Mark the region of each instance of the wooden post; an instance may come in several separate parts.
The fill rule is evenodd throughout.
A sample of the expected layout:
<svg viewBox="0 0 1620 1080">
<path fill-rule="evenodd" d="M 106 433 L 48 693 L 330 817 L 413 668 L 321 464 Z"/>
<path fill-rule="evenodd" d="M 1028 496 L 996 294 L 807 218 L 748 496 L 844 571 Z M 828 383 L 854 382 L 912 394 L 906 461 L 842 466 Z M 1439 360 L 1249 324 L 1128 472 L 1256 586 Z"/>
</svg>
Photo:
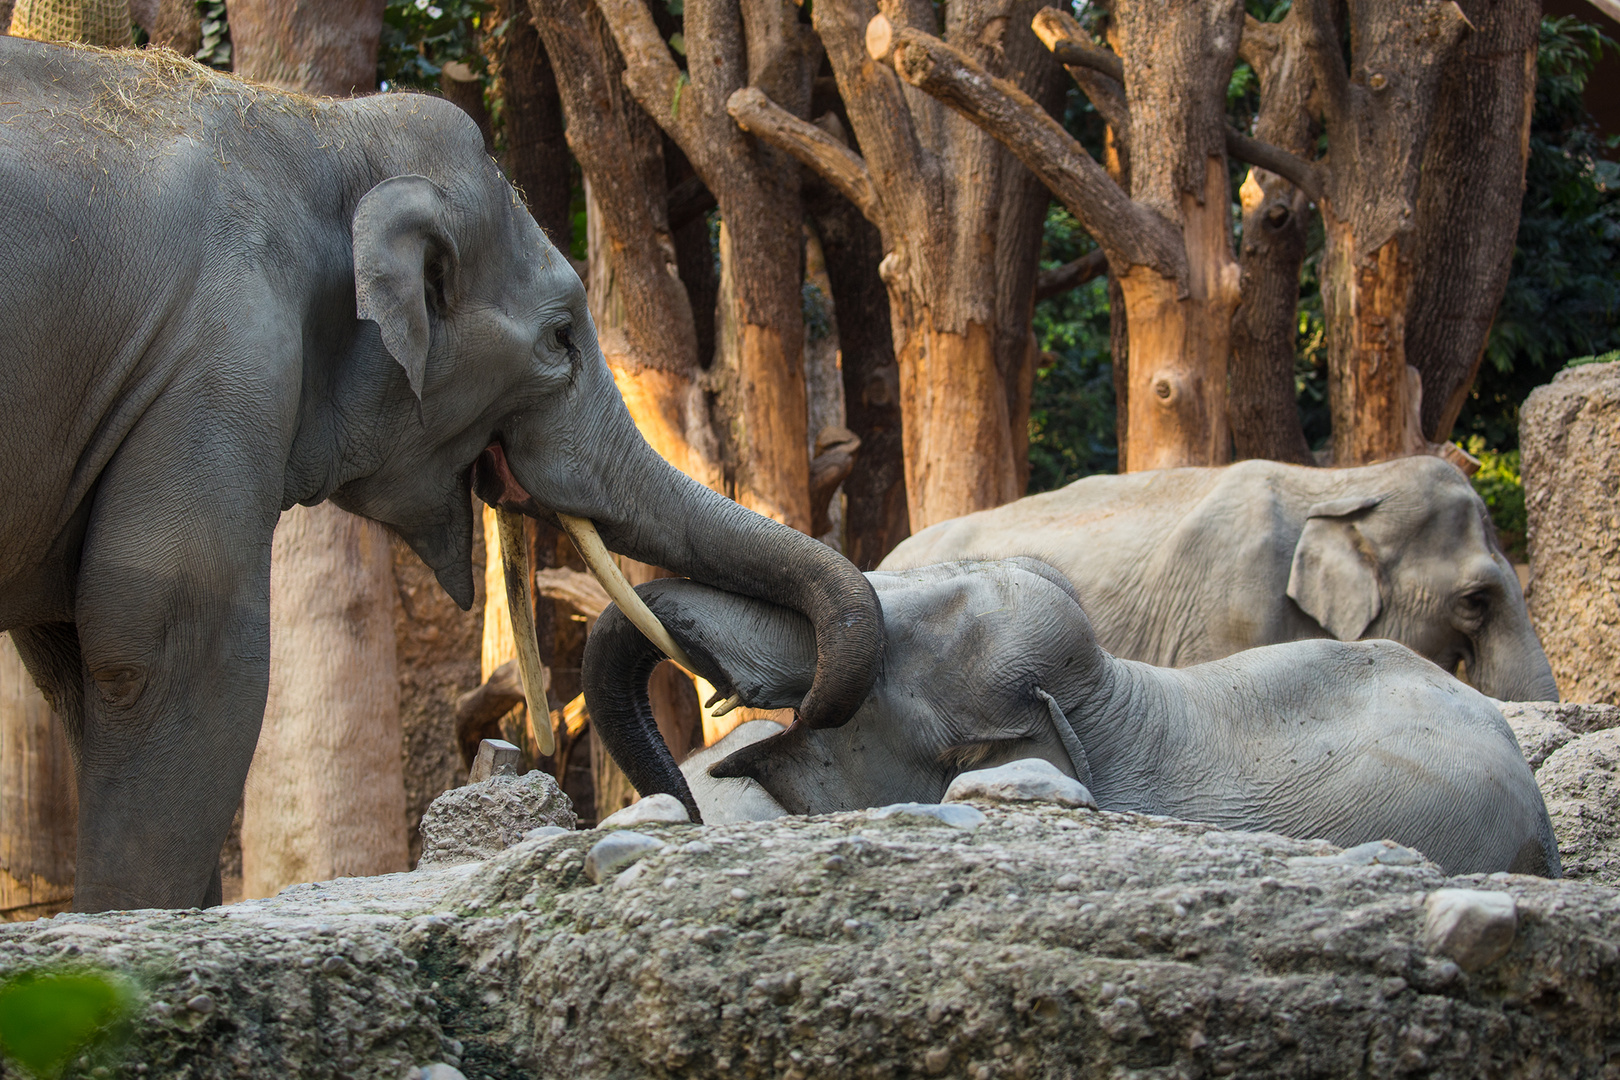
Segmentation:
<svg viewBox="0 0 1620 1080">
<path fill-rule="evenodd" d="M 0 922 L 51 915 L 72 906 L 76 828 L 76 783 L 65 733 L 24 667 L 8 634 L 0 634 Z"/>
</svg>

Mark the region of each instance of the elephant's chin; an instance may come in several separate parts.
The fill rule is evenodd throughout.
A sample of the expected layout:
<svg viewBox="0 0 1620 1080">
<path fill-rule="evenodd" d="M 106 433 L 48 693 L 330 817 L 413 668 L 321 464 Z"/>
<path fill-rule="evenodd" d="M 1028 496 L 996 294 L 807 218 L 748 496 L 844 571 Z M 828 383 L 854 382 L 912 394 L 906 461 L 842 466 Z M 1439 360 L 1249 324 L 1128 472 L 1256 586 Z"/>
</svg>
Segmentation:
<svg viewBox="0 0 1620 1080">
<path fill-rule="evenodd" d="M 537 518 L 545 518 L 545 513 L 536 499 L 525 489 L 512 473 L 503 448 L 499 442 L 493 442 L 481 453 L 472 466 L 470 481 L 472 490 L 482 500 L 492 506 Z"/>
</svg>

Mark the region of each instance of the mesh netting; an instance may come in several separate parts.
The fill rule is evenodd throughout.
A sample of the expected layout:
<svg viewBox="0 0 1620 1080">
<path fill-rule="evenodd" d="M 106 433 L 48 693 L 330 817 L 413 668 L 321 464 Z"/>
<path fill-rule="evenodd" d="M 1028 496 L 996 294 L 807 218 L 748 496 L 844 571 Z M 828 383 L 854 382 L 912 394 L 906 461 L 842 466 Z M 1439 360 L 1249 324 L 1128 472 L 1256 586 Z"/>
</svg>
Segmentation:
<svg viewBox="0 0 1620 1080">
<path fill-rule="evenodd" d="M 9 33 L 13 36 L 43 41 L 74 42 L 106 47 L 132 46 L 131 17 L 128 0 L 16 0 Z"/>
</svg>

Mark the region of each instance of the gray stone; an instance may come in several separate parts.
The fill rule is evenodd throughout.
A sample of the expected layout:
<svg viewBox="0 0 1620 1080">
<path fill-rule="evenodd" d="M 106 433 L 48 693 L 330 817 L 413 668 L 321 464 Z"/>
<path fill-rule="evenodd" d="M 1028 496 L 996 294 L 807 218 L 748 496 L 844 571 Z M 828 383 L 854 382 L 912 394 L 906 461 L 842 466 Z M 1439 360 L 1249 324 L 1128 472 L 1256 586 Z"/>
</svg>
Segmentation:
<svg viewBox="0 0 1620 1080">
<path fill-rule="evenodd" d="M 467 1080 L 465 1074 L 457 1068 L 446 1063 L 440 1062 L 421 1067 L 419 1074 L 419 1080 Z"/>
<path fill-rule="evenodd" d="M 1576 733 L 1557 717 L 1557 710 L 1564 707 L 1557 703 L 1498 702 L 1499 708 L 1509 724 L 1520 747 L 1533 771 L 1538 770 L 1548 757 L 1576 737 Z"/>
<path fill-rule="evenodd" d="M 1504 956 L 1512 946 L 1518 926 L 1517 907 L 1513 895 L 1503 892 L 1447 888 L 1432 892 L 1425 900 L 1425 940 L 1430 950 L 1453 959 L 1464 972 L 1479 971 Z"/>
<path fill-rule="evenodd" d="M 1519 432 L 1526 497 L 1531 586 L 1527 601 L 1530 615 L 1544 647 L 1563 698 L 1591 702 L 1620 703 L 1620 487 L 1620 361 L 1568 368 L 1530 394 L 1521 410 Z"/>
<path fill-rule="evenodd" d="M 1070 807 L 1098 808 L 1089 790 L 1079 781 L 1067 775 L 1044 759 L 1032 758 L 1018 760 L 992 768 L 961 773 L 952 781 L 943 797 L 945 803 L 962 802 L 974 799 L 1005 802 L 1048 802 Z"/>
<path fill-rule="evenodd" d="M 558 826 L 551 826 L 547 825 L 528 830 L 522 836 L 522 840 L 526 842 L 543 839 L 547 839 L 557 836 L 567 835 L 571 830 Z"/>
<path fill-rule="evenodd" d="M 1043 803 L 983 803 L 979 828 L 956 832 L 903 813 L 876 821 L 870 811 L 709 827 L 704 852 L 653 840 L 627 887 L 594 888 L 583 867 L 590 848 L 628 835 L 584 832 L 513 846 L 484 862 L 292 887 L 275 898 L 202 911 L 104 913 L 0 926 L 0 971 L 71 960 L 126 972 L 144 996 L 108 1066 L 115 1075 L 266 1080 L 295 1076 L 398 1080 L 425 1062 L 443 1063 L 470 1077 L 826 1077 L 1135 1077 L 1602 1076 L 1609 1063 L 1620 979 L 1620 892 L 1588 884 L 1506 875 L 1447 878 L 1434 865 L 1355 864 L 1329 845 L 1138 815 L 1070 810 Z M 1436 895 L 1449 889 L 1510 896 L 1518 918 L 1505 952 L 1477 973 L 1462 964 L 1502 932 L 1477 933 L 1467 949 L 1459 928 L 1502 924 L 1469 915 L 1500 901 L 1463 902 L 1450 917 Z M 183 1007 L 202 993 L 216 1004 L 207 1015 Z M 347 967 L 328 974 L 320 962 L 337 954 Z"/>
<path fill-rule="evenodd" d="M 957 804 L 924 804 L 912 802 L 905 802 L 886 806 L 866 812 L 875 820 L 893 819 L 931 825 L 944 824 L 955 828 L 972 831 L 985 822 L 984 814 L 974 807 Z"/>
<path fill-rule="evenodd" d="M 1548 757 L 1536 774 L 1558 844 L 1565 877 L 1620 887 L 1620 728 L 1580 735 Z"/>
<path fill-rule="evenodd" d="M 1291 863 L 1312 863 L 1324 865 L 1357 866 L 1419 866 L 1427 861 L 1421 853 L 1386 839 L 1362 844 L 1330 855 L 1320 856 L 1304 856 L 1291 859 Z"/>
<path fill-rule="evenodd" d="M 1499 708 L 1512 725 L 1517 717 L 1524 722 L 1538 721 L 1561 724 L 1577 735 L 1620 727 L 1620 705 L 1584 702 L 1556 702 L 1496 702 Z"/>
<path fill-rule="evenodd" d="M 665 793 L 657 793 L 646 797 L 609 815 L 597 824 L 597 829 L 611 829 L 662 824 L 691 824 L 691 819 L 686 809 L 676 797 Z"/>
<path fill-rule="evenodd" d="M 485 738 L 480 743 L 469 776 L 469 783 L 477 784 L 496 776 L 517 776 L 520 770 L 521 750 L 515 744 L 502 740 Z"/>
<path fill-rule="evenodd" d="M 591 881 L 599 884 L 629 867 L 650 853 L 664 847 L 664 841 L 638 832 L 624 830 L 615 832 L 600 840 L 592 846 L 586 856 L 584 867 L 586 875 Z"/>
<path fill-rule="evenodd" d="M 432 866 L 487 858 L 521 841 L 529 831 L 549 825 L 573 830 L 578 824 L 571 803 L 552 777 L 537 770 L 521 777 L 502 775 L 445 792 L 432 802 L 422 820 L 422 866 Z"/>
</svg>

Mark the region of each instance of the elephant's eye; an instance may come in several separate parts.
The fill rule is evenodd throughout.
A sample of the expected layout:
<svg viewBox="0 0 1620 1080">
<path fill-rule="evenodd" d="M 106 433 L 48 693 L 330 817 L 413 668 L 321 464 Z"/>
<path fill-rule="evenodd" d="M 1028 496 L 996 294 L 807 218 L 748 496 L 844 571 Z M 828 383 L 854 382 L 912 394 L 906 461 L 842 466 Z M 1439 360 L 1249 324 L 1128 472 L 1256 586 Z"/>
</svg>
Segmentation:
<svg viewBox="0 0 1620 1080">
<path fill-rule="evenodd" d="M 1459 610 L 1465 615 L 1471 617 L 1482 617 L 1486 612 L 1489 606 L 1491 597 L 1489 591 L 1485 589 L 1476 589 L 1462 595 L 1458 601 Z"/>
<path fill-rule="evenodd" d="M 564 325 L 556 328 L 552 334 L 555 345 L 560 351 L 572 352 L 574 345 L 572 339 L 571 325 Z"/>
</svg>

